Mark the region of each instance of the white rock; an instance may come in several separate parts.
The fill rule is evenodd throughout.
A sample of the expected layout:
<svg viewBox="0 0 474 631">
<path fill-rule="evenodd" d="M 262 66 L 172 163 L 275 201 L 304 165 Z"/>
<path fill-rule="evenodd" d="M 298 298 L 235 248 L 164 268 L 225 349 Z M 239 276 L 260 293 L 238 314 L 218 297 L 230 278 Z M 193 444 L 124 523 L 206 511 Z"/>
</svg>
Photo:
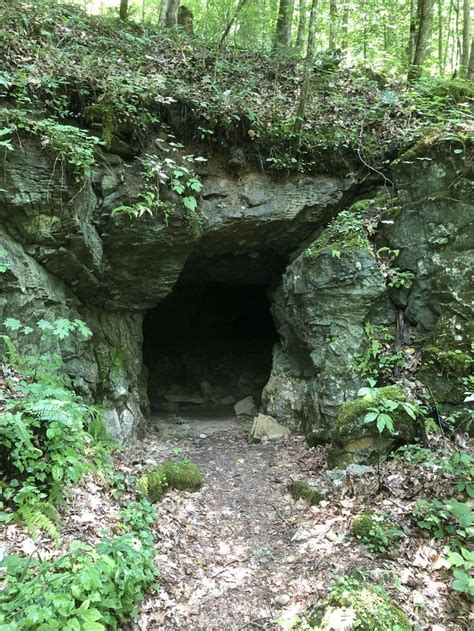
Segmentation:
<svg viewBox="0 0 474 631">
<path fill-rule="evenodd" d="M 277 422 L 273 417 L 259 413 L 255 418 L 253 424 L 250 434 L 250 438 L 251 442 L 259 442 L 266 437 L 267 440 L 274 441 L 279 440 L 290 434 L 290 430 Z"/>
<path fill-rule="evenodd" d="M 274 598 L 274 602 L 278 605 L 283 607 L 289 603 L 291 599 L 289 595 L 287 594 L 279 594 Z"/>
</svg>

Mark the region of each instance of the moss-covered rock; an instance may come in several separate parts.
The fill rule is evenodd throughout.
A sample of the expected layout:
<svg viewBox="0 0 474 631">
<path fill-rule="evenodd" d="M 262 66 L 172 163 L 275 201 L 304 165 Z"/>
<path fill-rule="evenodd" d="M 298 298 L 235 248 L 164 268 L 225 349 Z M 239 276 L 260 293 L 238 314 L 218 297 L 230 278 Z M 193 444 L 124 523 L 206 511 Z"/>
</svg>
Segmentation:
<svg viewBox="0 0 474 631">
<path fill-rule="evenodd" d="M 142 495 L 146 496 L 149 501 L 153 503 L 161 500 L 166 490 L 172 488 L 179 490 L 196 491 L 202 486 L 202 476 L 199 469 L 196 465 L 185 462 L 169 462 L 157 466 L 142 475 L 138 481 L 137 488 Z"/>
<path fill-rule="evenodd" d="M 346 577 L 341 577 L 334 582 L 330 593 L 323 606 L 317 609 L 312 618 L 312 626 L 321 631 L 325 631 L 333 628 L 331 620 L 344 620 L 348 625 L 343 627 L 365 631 L 411 631 L 413 627 L 405 613 L 393 603 L 382 587 L 377 585 L 367 586 L 362 584 L 354 578 Z"/>
<path fill-rule="evenodd" d="M 397 384 L 385 387 L 370 389 L 365 396 L 345 403 L 342 408 L 337 418 L 333 432 L 333 441 L 328 454 L 328 462 L 330 466 L 339 466 L 354 463 L 372 464 L 381 458 L 385 458 L 390 451 L 400 444 L 415 439 L 416 428 L 413 418 L 406 410 L 405 403 L 415 410 L 417 406 Z M 381 433 L 377 428 L 376 422 L 366 422 L 366 415 L 375 410 L 386 413 L 387 401 L 398 405 L 394 409 L 390 409 L 389 414 L 394 426 L 394 434 L 384 429 Z"/>
<path fill-rule="evenodd" d="M 316 505 L 320 503 L 324 498 L 324 494 L 319 490 L 311 485 L 299 480 L 294 480 L 290 486 L 290 493 L 294 500 L 303 499 L 311 505 Z"/>
</svg>

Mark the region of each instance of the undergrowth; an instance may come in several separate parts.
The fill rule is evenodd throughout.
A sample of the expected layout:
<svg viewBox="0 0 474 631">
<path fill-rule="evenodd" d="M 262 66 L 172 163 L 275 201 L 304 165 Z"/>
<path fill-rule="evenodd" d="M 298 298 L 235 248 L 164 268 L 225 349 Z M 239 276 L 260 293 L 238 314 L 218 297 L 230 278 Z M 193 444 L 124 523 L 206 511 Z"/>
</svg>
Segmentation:
<svg viewBox="0 0 474 631">
<path fill-rule="evenodd" d="M 65 152 L 74 170 L 86 173 L 90 166 L 91 150 L 99 138 L 109 148 L 115 136 L 145 145 L 150 129 L 167 122 L 183 141 L 211 142 L 225 150 L 230 146 L 243 146 L 248 156 L 269 169 L 300 172 L 379 167 L 393 154 L 394 147 L 411 142 L 433 128 L 464 130 L 469 121 L 469 105 L 473 97 L 468 82 L 427 80 L 410 89 L 388 78 L 369 77 L 365 70 L 333 70 L 315 73 L 312 79 L 311 99 L 302 125 L 297 124 L 295 95 L 302 83 L 302 67 L 297 57 L 251 52 L 230 47 L 217 54 L 215 48 L 184 36 L 172 37 L 153 28 L 124 23 L 107 16 L 90 16 L 78 8 L 46 0 L 40 3 L 13 0 L 4 7 L 0 29 L 0 54 L 4 62 L 0 75 L 0 99 L 3 103 L 0 125 L 11 131 L 11 137 L 2 138 L 2 142 L 14 142 L 17 129 L 23 125 L 41 136 L 46 144 L 60 153 Z M 23 111 L 22 122 L 10 120 L 8 109 Z M 81 130 L 92 128 L 96 138 Z"/>
<path fill-rule="evenodd" d="M 4 565 L 7 574 L 3 589 L 0 593 L 0 628 L 4 631 L 35 629 L 39 631 L 103 631 L 114 628 L 128 616 L 136 617 L 136 606 L 145 592 L 154 582 L 157 575 L 154 560 L 154 546 L 150 527 L 157 517 L 149 502 L 141 501 L 129 505 L 122 514 L 124 533 L 108 541 L 104 541 L 95 548 L 85 543 L 73 542 L 70 553 L 50 561 L 42 561 L 32 557 L 11 556 L 6 558 Z"/>
</svg>

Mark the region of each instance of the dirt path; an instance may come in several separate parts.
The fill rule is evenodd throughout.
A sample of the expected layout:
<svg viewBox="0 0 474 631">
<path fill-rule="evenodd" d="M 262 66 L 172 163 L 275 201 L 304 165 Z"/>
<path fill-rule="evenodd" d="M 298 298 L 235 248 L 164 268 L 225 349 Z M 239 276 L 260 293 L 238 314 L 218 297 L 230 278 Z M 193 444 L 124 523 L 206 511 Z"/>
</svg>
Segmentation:
<svg viewBox="0 0 474 631">
<path fill-rule="evenodd" d="M 275 628 L 275 621 L 283 614 L 291 617 L 317 597 L 319 589 L 316 573 L 332 563 L 327 547 L 332 543 L 325 537 L 331 530 L 331 522 L 320 527 L 320 545 L 326 549 L 322 555 L 313 539 L 313 550 L 305 546 L 304 525 L 309 512 L 314 519 L 318 509 L 309 507 L 302 501 L 295 503 L 287 491 L 292 474 L 301 473 L 298 461 L 305 448 L 299 439 L 290 439 L 284 444 L 249 445 L 246 439 L 248 429 L 235 419 L 230 423 L 228 418 L 221 431 L 204 420 L 192 425 L 192 432 L 197 438 L 179 441 L 183 449 L 179 457 L 185 456 L 201 468 L 205 482 L 201 491 L 194 494 L 169 494 L 159 506 L 159 565 L 161 590 L 144 602 L 136 629 L 166 629 L 213 630 L 262 629 Z"/>
<path fill-rule="evenodd" d="M 231 416 L 223 414 L 220 418 L 176 419 L 160 425 L 159 435 L 147 437 L 134 452 L 126 454 L 141 468 L 170 457 L 188 459 L 199 466 L 205 483 L 198 493 L 169 492 L 158 506 L 157 542 L 158 550 L 156 561 L 160 571 L 159 589 L 149 595 L 140 607 L 138 620 L 133 625 L 134 631 L 178 630 L 195 631 L 221 631 L 291 629 L 300 614 L 305 618 L 327 595 L 332 579 L 355 571 L 361 580 L 384 585 L 392 597 L 422 629 L 443 630 L 468 628 L 463 624 L 452 624 L 454 607 L 464 620 L 466 613 L 450 601 L 446 583 L 440 582 L 431 565 L 441 552 L 425 539 L 415 538 L 406 517 L 410 502 L 403 499 L 404 495 L 413 496 L 411 477 L 402 475 L 396 470 L 384 473 L 385 495 L 376 495 L 378 484 L 375 474 L 348 476 L 340 483 L 332 481 L 325 470 L 323 449 L 309 449 L 302 438 L 291 436 L 281 442 L 251 445 L 246 440 L 248 429 Z M 375 507 L 389 514 L 408 535 L 393 557 L 381 557 L 370 552 L 351 536 L 351 521 L 361 510 Z M 287 491 L 292 478 L 312 481 L 324 492 L 327 498 L 317 506 L 310 507 L 302 500 L 295 502 Z"/>
</svg>

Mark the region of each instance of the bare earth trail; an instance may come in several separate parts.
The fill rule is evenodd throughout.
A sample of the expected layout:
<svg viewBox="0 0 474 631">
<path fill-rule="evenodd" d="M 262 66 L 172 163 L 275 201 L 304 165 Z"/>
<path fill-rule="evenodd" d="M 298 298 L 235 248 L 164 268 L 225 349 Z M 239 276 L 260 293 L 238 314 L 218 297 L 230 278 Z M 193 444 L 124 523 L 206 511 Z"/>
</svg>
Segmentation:
<svg viewBox="0 0 474 631">
<path fill-rule="evenodd" d="M 161 589 L 144 602 L 136 629 L 144 630 L 161 629 L 222 630 L 282 628 L 274 623 L 281 615 L 292 617 L 300 610 L 306 610 L 326 585 L 317 578 L 324 568 L 335 567 L 331 552 L 334 520 L 326 519 L 308 541 L 303 527 L 313 528 L 322 509 L 309 507 L 301 500 L 297 504 L 288 494 L 288 485 L 292 476 L 301 473 L 298 461 L 304 457 L 306 468 L 314 462 L 300 438 L 289 438 L 284 443 L 251 445 L 247 443 L 248 426 L 231 417 L 217 420 L 203 419 L 193 422 L 185 428 L 194 438 L 173 441 L 183 449 L 179 457 L 185 457 L 200 467 L 205 481 L 202 490 L 196 493 L 173 493 L 166 496 L 159 506 L 158 538 L 160 579 Z M 150 440 L 149 456 L 158 445 Z M 166 442 L 160 445 L 161 457 Z M 337 555 L 341 564 L 340 546 Z M 347 569 L 347 558 L 342 560 Z M 171 429 L 179 432 L 179 426 Z"/>
<path fill-rule="evenodd" d="M 126 629 L 137 631 L 177 630 L 196 631 L 237 631 L 243 629 L 265 630 L 298 628 L 298 614 L 305 618 L 327 596 L 332 579 L 355 572 L 363 582 L 384 584 L 392 599 L 423 629 L 441 631 L 468 629 L 465 622 L 469 615 L 461 601 L 454 597 L 434 567 L 442 554 L 442 545 L 415 535 L 407 517 L 415 495 L 429 482 L 392 462 L 383 471 L 384 494 L 379 494 L 376 473 L 347 474 L 339 482 L 327 474 L 323 448 L 309 448 L 302 437 L 291 436 L 278 443 L 249 444 L 246 439 L 250 428 L 225 411 L 217 415 L 203 411 L 186 418 L 175 418 L 166 422 L 151 419 L 150 428 L 157 430 L 125 455 L 129 471 L 136 474 L 145 468 L 169 458 L 186 458 L 200 467 L 204 480 L 203 488 L 195 493 L 169 492 L 157 506 L 158 520 L 156 527 L 157 553 L 156 562 L 160 572 L 158 589 L 148 595 L 140 607 L 138 620 Z M 352 519 L 363 510 L 374 507 L 389 514 L 406 535 L 400 547 L 385 557 L 371 553 L 351 535 Z M 308 480 L 324 493 L 326 499 L 316 506 L 309 506 L 302 500 L 295 501 L 288 492 L 292 479 Z"/>
</svg>

